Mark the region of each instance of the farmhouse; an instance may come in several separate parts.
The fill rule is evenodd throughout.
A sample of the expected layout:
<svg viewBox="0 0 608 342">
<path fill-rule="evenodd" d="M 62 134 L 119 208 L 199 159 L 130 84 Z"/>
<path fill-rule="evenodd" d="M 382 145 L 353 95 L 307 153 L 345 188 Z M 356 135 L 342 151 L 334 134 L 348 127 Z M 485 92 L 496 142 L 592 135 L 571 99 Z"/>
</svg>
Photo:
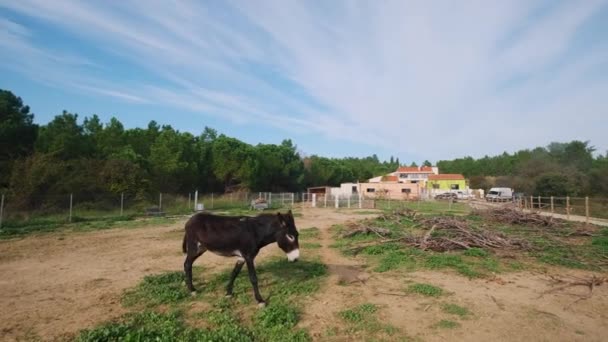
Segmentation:
<svg viewBox="0 0 608 342">
<path fill-rule="evenodd" d="M 464 176 L 460 174 L 435 174 L 433 175 L 429 175 L 427 183 L 427 188 L 430 190 L 441 190 L 444 192 L 452 190 L 466 190 L 466 182 Z"/>
</svg>

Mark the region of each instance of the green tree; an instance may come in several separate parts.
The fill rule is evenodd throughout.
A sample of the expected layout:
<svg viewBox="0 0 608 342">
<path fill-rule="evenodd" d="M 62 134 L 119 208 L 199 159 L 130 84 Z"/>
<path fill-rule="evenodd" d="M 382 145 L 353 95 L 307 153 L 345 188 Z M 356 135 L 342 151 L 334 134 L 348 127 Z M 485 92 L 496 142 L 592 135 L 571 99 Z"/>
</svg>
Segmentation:
<svg viewBox="0 0 608 342">
<path fill-rule="evenodd" d="M 30 113 L 30 108 L 23 104 L 22 100 L 9 91 L 0 89 L 0 190 L 7 188 L 10 180 L 13 162 L 18 158 L 26 156 L 32 152 L 37 133 L 37 126 L 33 122 L 34 114 Z"/>
<path fill-rule="evenodd" d="M 38 139 L 36 142 L 36 150 L 43 153 L 48 153 L 64 160 L 77 158 L 91 155 L 92 146 L 89 140 L 85 137 L 83 127 L 77 123 L 78 114 L 72 114 L 64 110 L 61 115 L 57 115 L 51 122 L 44 126 L 40 127 Z"/>
</svg>

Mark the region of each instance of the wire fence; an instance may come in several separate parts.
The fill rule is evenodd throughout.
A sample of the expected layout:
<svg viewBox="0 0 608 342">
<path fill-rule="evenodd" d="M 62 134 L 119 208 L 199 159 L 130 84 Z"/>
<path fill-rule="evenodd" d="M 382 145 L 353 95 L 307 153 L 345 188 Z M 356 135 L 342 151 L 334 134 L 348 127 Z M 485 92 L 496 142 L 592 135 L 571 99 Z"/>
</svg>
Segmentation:
<svg viewBox="0 0 608 342">
<path fill-rule="evenodd" d="M 521 208 L 553 213 L 568 216 L 582 216 L 592 218 L 608 219 L 608 198 L 579 197 L 559 196 L 525 196 L 515 199 L 515 204 Z"/>
<path fill-rule="evenodd" d="M 28 196 L 26 200 L 22 198 L 5 194 L 0 194 L 0 228 L 19 227 L 30 224 L 67 223 L 85 221 L 154 216 L 167 216 L 186 215 L 202 210 L 255 209 L 254 203 L 263 204 L 263 209 L 277 209 L 293 206 L 296 202 L 301 201 L 301 197 L 294 193 L 273 193 L 269 192 L 218 194 L 199 194 L 195 192 L 184 194 L 176 194 L 162 193 L 142 195 L 116 194 L 109 194 L 77 195 L 69 194 L 34 196 Z"/>
</svg>

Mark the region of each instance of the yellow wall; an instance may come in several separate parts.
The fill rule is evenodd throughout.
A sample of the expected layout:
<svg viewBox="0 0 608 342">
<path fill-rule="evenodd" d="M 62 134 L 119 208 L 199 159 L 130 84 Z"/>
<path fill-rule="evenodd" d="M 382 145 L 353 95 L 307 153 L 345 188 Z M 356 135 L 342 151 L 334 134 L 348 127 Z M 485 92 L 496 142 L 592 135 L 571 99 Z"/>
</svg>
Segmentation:
<svg viewBox="0 0 608 342">
<path fill-rule="evenodd" d="M 439 190 L 451 190 L 451 185 L 456 184 L 460 185 L 458 190 L 464 190 L 466 187 L 466 181 L 464 180 L 429 180 L 427 183 L 427 189 L 431 190 L 434 189 L 433 184 L 439 184 Z"/>
</svg>

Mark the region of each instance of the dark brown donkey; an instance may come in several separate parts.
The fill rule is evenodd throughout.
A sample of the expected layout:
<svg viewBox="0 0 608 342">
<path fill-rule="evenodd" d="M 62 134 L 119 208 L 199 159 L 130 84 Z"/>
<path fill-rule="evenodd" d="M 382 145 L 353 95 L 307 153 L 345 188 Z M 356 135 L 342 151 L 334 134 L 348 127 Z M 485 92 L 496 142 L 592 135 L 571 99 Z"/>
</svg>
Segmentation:
<svg viewBox="0 0 608 342">
<path fill-rule="evenodd" d="M 238 257 L 237 261 L 226 288 L 227 296 L 232 295 L 234 281 L 243 267 L 246 263 L 254 294 L 259 306 L 264 306 L 265 302 L 259 292 L 256 273 L 254 265 L 254 260 L 261 248 L 276 241 L 279 247 L 285 252 L 289 261 L 297 261 L 299 254 L 298 233 L 291 210 L 286 214 L 262 214 L 254 217 L 240 216 L 235 217 L 214 215 L 206 213 L 199 213 L 192 216 L 185 225 L 185 235 L 183 241 L 183 252 L 187 254 L 184 264 L 187 288 L 195 294 L 195 289 L 192 282 L 192 265 L 197 258 L 207 251 L 226 257 Z"/>
</svg>

